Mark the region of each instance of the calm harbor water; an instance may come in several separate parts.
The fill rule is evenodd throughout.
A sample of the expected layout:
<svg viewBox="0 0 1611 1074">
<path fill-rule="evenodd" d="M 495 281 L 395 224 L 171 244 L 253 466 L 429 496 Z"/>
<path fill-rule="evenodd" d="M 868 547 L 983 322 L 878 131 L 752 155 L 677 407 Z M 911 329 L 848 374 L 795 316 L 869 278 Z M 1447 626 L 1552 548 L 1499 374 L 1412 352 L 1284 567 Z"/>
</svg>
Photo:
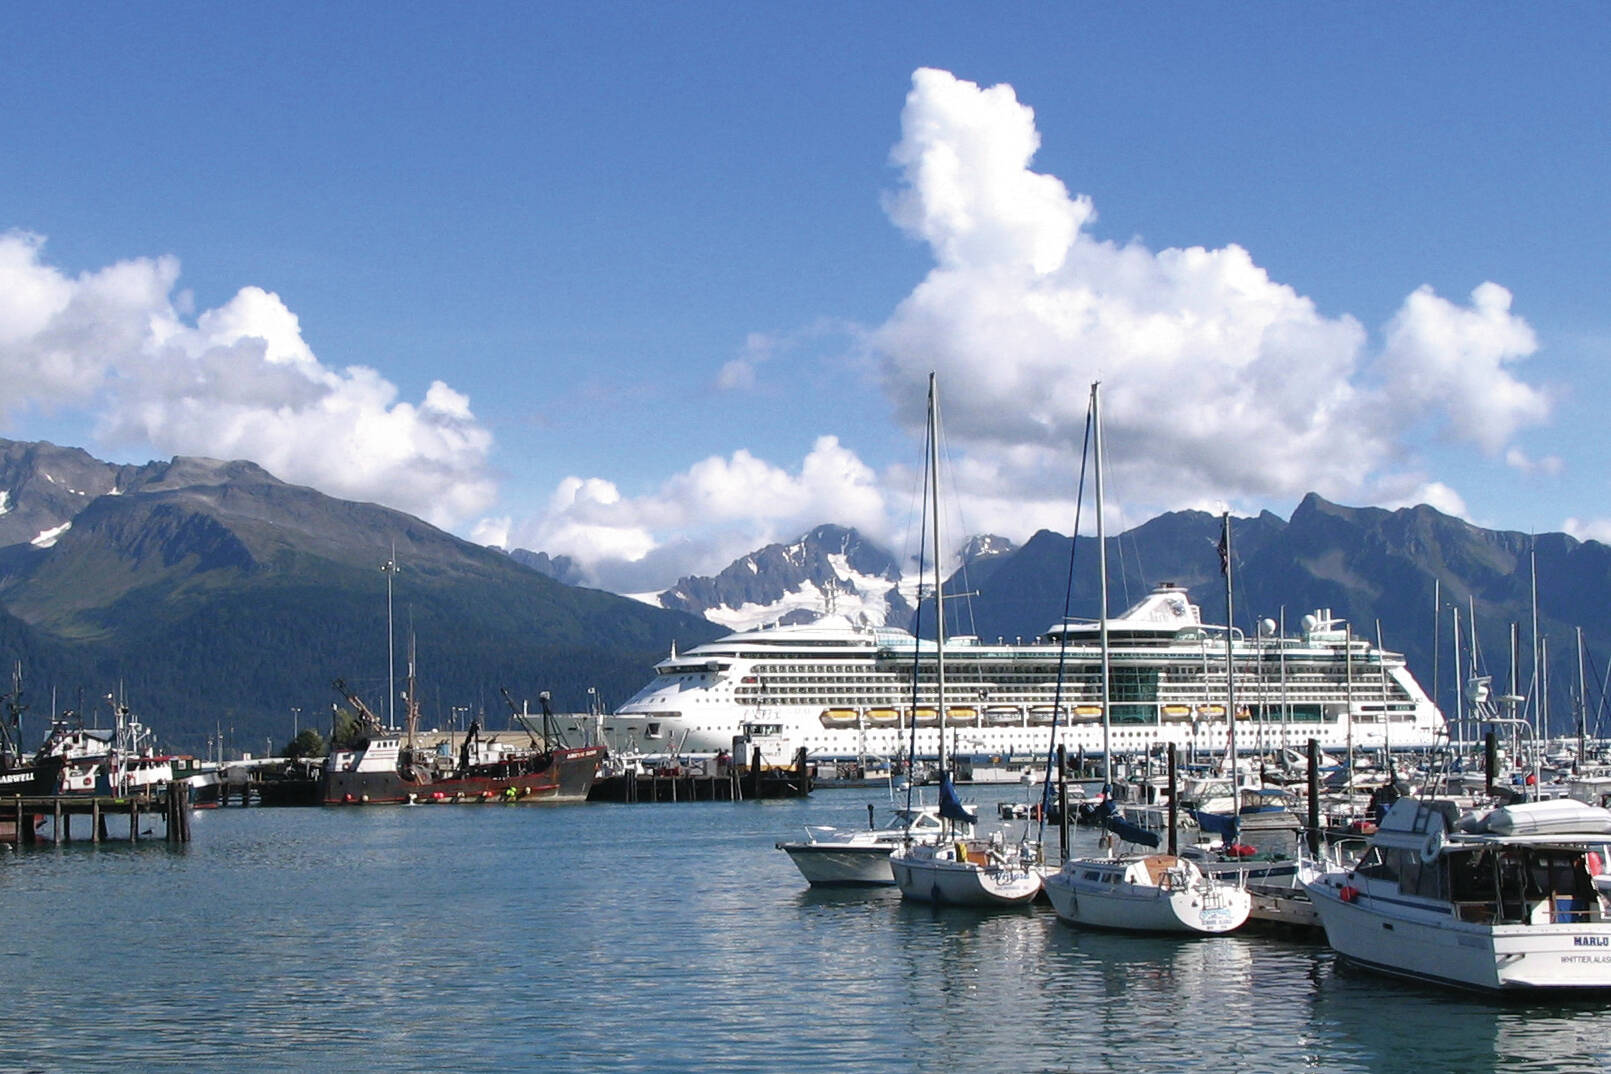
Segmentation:
<svg viewBox="0 0 1611 1074">
<path fill-rule="evenodd" d="M 1045 909 L 991 914 L 904 904 L 893 889 L 851 893 L 811 892 L 775 843 L 811 824 L 863 824 L 876 791 L 824 790 L 801 802 L 210 811 L 196 815 L 189 847 L 81 845 L 0 853 L 1 1069 L 22 1071 L 163 1070 L 519 1071 L 534 1070 L 1083 1071 L 1093 1069 L 1224 1071 L 1584 1071 L 1611 1061 L 1611 1003 L 1503 1003 L 1399 985 L 1339 967 L 1321 941 L 1262 932 L 1188 941 L 1075 931 Z M 1013 790 L 974 789 L 986 817 Z"/>
</svg>

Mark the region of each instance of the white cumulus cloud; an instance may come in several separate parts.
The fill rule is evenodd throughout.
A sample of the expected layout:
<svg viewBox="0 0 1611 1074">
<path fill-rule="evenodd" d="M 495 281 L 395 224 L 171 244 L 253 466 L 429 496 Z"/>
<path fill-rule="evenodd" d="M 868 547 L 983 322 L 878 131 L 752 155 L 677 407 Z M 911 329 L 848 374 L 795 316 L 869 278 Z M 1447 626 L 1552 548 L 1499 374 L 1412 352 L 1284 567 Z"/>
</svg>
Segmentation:
<svg viewBox="0 0 1611 1074">
<path fill-rule="evenodd" d="M 1517 379 L 1508 367 L 1536 352 L 1537 342 L 1530 327 L 1510 312 L 1512 296 L 1505 288 L 1490 282 L 1473 289 L 1469 307 L 1456 306 L 1424 286 L 1409 296 L 1389 326 L 1381 367 L 1403 414 L 1431 411 L 1447 424 L 1449 435 L 1497 455 L 1519 428 L 1542 421 L 1550 410 L 1545 393 Z"/>
<path fill-rule="evenodd" d="M 173 258 L 132 259 L 72 278 L 43 261 L 43 240 L 30 234 L 0 234 L 0 373 L 8 387 L 1 405 L 13 412 L 20 408 L 88 407 L 97 417 L 97 435 L 104 443 L 148 448 L 158 453 L 251 459 L 282 478 L 341 497 L 381 502 L 443 525 L 455 525 L 489 507 L 497 491 L 487 465 L 493 438 L 477 422 L 465 396 L 437 380 L 418 404 L 400 400 L 397 388 L 371 367 L 332 369 L 322 364 L 303 340 L 298 319 L 274 293 L 248 285 L 222 306 L 187 317 L 188 298 L 172 293 L 180 268 Z"/>
<path fill-rule="evenodd" d="M 1031 170 L 1039 140 L 1031 112 L 1006 85 L 983 88 L 937 70 L 916 73 L 892 160 L 901 168 L 902 188 L 886 200 L 893 222 L 930 245 L 935 266 L 874 336 L 891 400 L 915 426 L 928 372 L 940 372 L 952 440 L 969 455 L 989 458 L 994 491 L 1008 497 L 1040 498 L 1070 467 L 1070 450 L 1082 437 L 1090 382 L 1102 380 L 1109 467 L 1119 491 L 1151 509 L 1216 499 L 1258 501 L 1316 491 L 1346 499 L 1402 492 L 1414 481 L 1405 464 L 1405 424 L 1432 415 L 1448 434 L 1491 452 L 1548 411 L 1544 394 L 1515 378 L 1512 365 L 1537 348 L 1529 327 L 1509 311 L 1509 292 L 1488 282 L 1475 289 L 1468 307 L 1448 302 L 1424 288 L 1407 297 L 1377 352 L 1357 319 L 1321 315 L 1312 300 L 1273 278 L 1240 246 L 1154 250 L 1093 237 L 1091 199 L 1071 196 L 1060 181 Z"/>
<path fill-rule="evenodd" d="M 1424 503 L 1465 515 L 1461 493 L 1430 476 L 1413 436 L 1429 433 L 1551 473 L 1559 462 L 1525 460 L 1510 438 L 1549 417 L 1549 398 L 1518 375 L 1538 344 L 1502 286 L 1481 282 L 1464 305 L 1418 288 L 1376 335 L 1354 317 L 1323 315 L 1313 300 L 1273 278 L 1243 246 L 1155 249 L 1096 237 L 1094 200 L 1033 169 L 1041 139 L 1033 113 L 1006 84 L 986 88 L 934 69 L 915 72 L 891 158 L 901 181 L 882 201 L 892 224 L 930 249 L 933 267 L 878 327 L 855 333 L 860 347 L 876 358 L 884 393 L 904 427 L 921 429 L 928 374 L 938 371 L 949 448 L 947 493 L 965 533 L 991 531 L 1022 539 L 1041 527 L 1071 529 L 1075 478 L 1092 380 L 1101 380 L 1112 524 L 1137 523 L 1160 510 L 1238 504 L 1253 509 L 1315 491 L 1345 502 Z M 874 470 L 834 437 L 825 435 L 797 466 L 778 466 L 746 450 L 699 461 L 646 495 L 629 498 L 580 478 L 569 478 L 543 517 L 501 529 L 514 544 L 574 557 L 601 584 L 626 591 L 663 587 L 683 573 L 711 573 L 769 540 L 792 538 L 818 522 L 843 522 L 898 548 L 912 519 L 913 464 Z M 752 336 L 715 379 L 720 388 L 749 388 L 785 336 Z"/>
<path fill-rule="evenodd" d="M 1571 516 L 1562 525 L 1563 531 L 1573 537 L 1585 541 L 1593 540 L 1605 544 L 1611 545 L 1611 518 L 1581 519 Z"/>
<path fill-rule="evenodd" d="M 794 538 L 809 528 L 829 521 L 858 528 L 878 538 L 888 539 L 886 497 L 877 474 L 833 436 L 822 436 L 795 470 L 769 464 L 746 450 L 700 460 L 642 497 L 624 498 L 613 483 L 597 478 L 565 477 L 539 517 L 503 530 L 508 544 L 571 557 L 592 582 L 622 592 L 661 587 L 688 573 L 715 573 L 740 556 L 772 541 Z"/>
</svg>

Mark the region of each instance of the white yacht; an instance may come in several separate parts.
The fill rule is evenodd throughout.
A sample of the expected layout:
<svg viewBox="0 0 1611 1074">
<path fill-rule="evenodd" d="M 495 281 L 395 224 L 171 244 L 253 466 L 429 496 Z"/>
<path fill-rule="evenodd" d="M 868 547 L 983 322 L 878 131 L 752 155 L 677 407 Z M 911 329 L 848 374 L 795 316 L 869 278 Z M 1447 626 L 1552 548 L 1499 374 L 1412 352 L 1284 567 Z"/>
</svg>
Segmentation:
<svg viewBox="0 0 1611 1074">
<path fill-rule="evenodd" d="M 871 886 L 896 884 L 889 859 L 892 853 L 914 843 L 934 843 L 947 838 L 972 836 L 972 827 L 959 831 L 955 824 L 942 821 L 937 805 L 895 809 L 894 823 L 884 828 L 848 829 L 825 827 L 807 827 L 805 840 L 778 842 L 776 847 L 787 852 L 806 880 L 813 886 Z"/>
<path fill-rule="evenodd" d="M 692 753 L 729 750 L 739 738 L 760 747 L 768 757 L 787 758 L 803 747 L 814 762 L 905 756 L 915 723 L 917 757 L 937 757 L 943 728 L 946 752 L 963 761 L 1045 763 L 1058 695 L 1059 649 L 1067 642 L 1056 737 L 1071 755 L 1102 750 L 1102 685 L 1097 622 L 1070 622 L 1026 643 L 947 637 L 944 724 L 936 705 L 935 643 L 898 628 L 856 626 L 839 616 L 809 624 L 745 630 L 670 656 L 656 665 L 656 676 L 602 725 L 615 749 L 655 752 L 671 745 Z M 1300 635 L 1282 638 L 1267 619 L 1254 637 L 1232 630 L 1237 747 L 1242 752 L 1273 750 L 1317 738 L 1323 748 L 1426 748 L 1445 737 L 1445 719 L 1408 670 L 1402 656 L 1350 635 L 1344 624 L 1323 610 L 1304 616 Z M 1228 743 L 1225 628 L 1206 625 L 1183 587 L 1163 583 L 1119 617 L 1109 618 L 1111 734 L 1115 752 L 1136 754 L 1165 741 L 1201 752 L 1223 753 Z"/>
<path fill-rule="evenodd" d="M 1523 803 L 1465 815 L 1450 801 L 1404 798 L 1393 805 L 1355 866 L 1329 870 L 1306 884 L 1331 946 L 1344 958 L 1387 974 L 1484 991 L 1611 990 L 1611 810 L 1564 799 Z"/>
</svg>

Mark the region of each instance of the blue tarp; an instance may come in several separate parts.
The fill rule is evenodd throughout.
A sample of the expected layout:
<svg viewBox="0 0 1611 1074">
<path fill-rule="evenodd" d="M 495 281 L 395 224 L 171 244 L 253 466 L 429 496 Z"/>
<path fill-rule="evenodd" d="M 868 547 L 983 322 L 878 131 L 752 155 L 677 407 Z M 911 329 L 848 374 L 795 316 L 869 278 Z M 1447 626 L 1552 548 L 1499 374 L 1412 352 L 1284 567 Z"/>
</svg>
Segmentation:
<svg viewBox="0 0 1611 1074">
<path fill-rule="evenodd" d="M 1104 827 L 1129 842 L 1153 848 L 1159 847 L 1161 842 L 1160 835 L 1129 822 L 1118 816 L 1107 816 L 1103 821 Z"/>
<path fill-rule="evenodd" d="M 1094 805 L 1081 805 L 1080 810 L 1080 816 L 1081 822 L 1087 824 L 1100 825 L 1117 812 L 1116 806 L 1111 798 L 1106 798 Z"/>
<path fill-rule="evenodd" d="M 1227 842 L 1234 842 L 1239 834 L 1239 817 L 1235 815 L 1227 815 L 1194 809 L 1193 814 L 1202 830 L 1219 836 Z"/>
<path fill-rule="evenodd" d="M 977 824 L 977 814 L 969 812 L 960 801 L 949 773 L 943 770 L 940 774 L 939 797 L 939 813 L 942 818 L 970 824 Z"/>
</svg>

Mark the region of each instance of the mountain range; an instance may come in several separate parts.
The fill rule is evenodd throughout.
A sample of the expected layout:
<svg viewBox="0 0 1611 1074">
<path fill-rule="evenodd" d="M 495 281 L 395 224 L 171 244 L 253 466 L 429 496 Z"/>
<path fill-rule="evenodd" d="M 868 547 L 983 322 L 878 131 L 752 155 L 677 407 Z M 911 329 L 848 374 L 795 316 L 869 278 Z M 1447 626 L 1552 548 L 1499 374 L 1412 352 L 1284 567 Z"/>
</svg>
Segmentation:
<svg viewBox="0 0 1611 1074">
<path fill-rule="evenodd" d="M 1460 683 L 1471 674 L 1471 637 L 1475 618 L 1477 673 L 1492 677 L 1493 693 L 1533 694 L 1533 581 L 1536 565 L 1539 650 L 1544 655 L 1546 716 L 1558 734 L 1575 726 L 1578 688 L 1577 631 L 1582 630 L 1588 731 L 1603 724 L 1602 684 L 1610 670 L 1611 627 L 1596 610 L 1611 605 L 1611 551 L 1598 542 L 1484 529 L 1424 506 L 1394 510 L 1339 506 L 1311 493 L 1286 520 L 1270 512 L 1231 520 L 1230 551 L 1235 627 L 1252 634 L 1265 620 L 1294 634 L 1306 613 L 1345 619 L 1359 637 L 1405 653 L 1413 671 L 1451 717 L 1460 711 L 1455 663 L 1459 659 Z M 640 598 L 660 606 L 687 610 L 736 629 L 772 622 L 801 622 L 830 611 L 867 624 L 913 625 L 914 569 L 843 526 L 819 526 L 793 543 L 769 545 L 712 576 L 684 578 L 668 590 Z M 997 537 L 972 538 L 960 552 L 961 567 L 947 582 L 947 631 L 992 639 L 1028 640 L 1066 615 L 1093 620 L 1098 614 L 1099 579 L 1095 540 L 1040 531 L 1020 547 Z M 1109 540 L 1109 613 L 1115 615 L 1165 580 L 1188 587 L 1206 623 L 1225 622 L 1225 579 L 1217 552 L 1224 521 L 1201 511 L 1168 512 Z M 1453 631 L 1457 609 L 1462 630 L 1457 655 Z"/>
<path fill-rule="evenodd" d="M 37 742 L 49 713 L 73 708 L 105 727 L 109 695 L 122 696 L 170 748 L 261 752 L 288 739 L 293 725 L 325 727 L 335 696 L 329 681 L 340 676 L 379 712 L 403 689 L 413 638 L 425 722 L 439 727 L 481 713 L 487 727 L 507 726 L 500 687 L 535 707 L 537 691 L 551 690 L 558 710 L 621 704 L 664 653 L 765 621 L 800 621 L 828 611 L 862 622 L 909 626 L 914 618 L 912 567 L 854 530 L 832 524 L 757 550 L 710 577 L 685 577 L 665 590 L 636 599 L 578 586 L 578 566 L 565 557 L 479 547 L 400 512 L 286 484 L 254 464 L 182 457 L 136 466 L 107 464 L 76 448 L 0 440 L 0 658 L 22 671 L 26 738 Z M 1583 629 L 1590 732 L 1598 726 L 1611 629 L 1598 610 L 1611 605 L 1611 551 L 1597 542 L 1483 529 L 1424 506 L 1394 510 L 1340 506 L 1310 494 L 1285 520 L 1270 512 L 1230 523 L 1236 627 L 1252 632 L 1264 618 L 1294 626 L 1304 613 L 1327 608 L 1365 638 L 1405 652 L 1416 674 L 1452 716 L 1456 705 L 1454 608 L 1460 609 L 1462 673 L 1469 671 L 1470 616 L 1475 613 L 1480 672 L 1494 675 L 1495 692 L 1530 692 L 1534 569 L 1551 725 L 1559 732 L 1574 725 L 1578 678 L 1575 629 Z M 958 553 L 962 566 L 947 584 L 948 631 L 1009 639 L 1034 637 L 1065 615 L 1095 617 L 1098 585 L 1094 539 L 1041 531 L 1019 547 L 997 536 L 972 537 Z M 1188 586 L 1208 622 L 1225 621 L 1219 517 L 1185 510 L 1160 516 L 1109 540 L 1110 612 L 1116 613 L 1163 580 Z M 1510 681 L 1513 650 L 1520 682 Z"/>
<path fill-rule="evenodd" d="M 212 745 L 257 754 L 290 738 L 293 726 L 328 728 L 333 678 L 342 678 L 379 713 L 405 686 L 411 637 L 417 654 L 418 696 L 430 726 L 482 713 L 489 729 L 509 726 L 501 687 L 536 711 L 538 691 L 551 691 L 558 709 L 585 709 L 595 688 L 602 700 L 618 702 L 649 677 L 649 667 L 674 645 L 689 646 L 722 633 L 708 620 L 592 589 L 566 585 L 500 551 L 471 544 L 411 516 L 376 505 L 344 501 L 278 480 L 255 464 L 182 457 L 135 467 L 104 464 L 78 449 L 0 440 L 0 657 L 22 670 L 26 741 L 41 738 L 50 712 L 73 708 L 92 725 L 110 726 L 109 695 L 122 697 L 167 746 L 201 751 Z"/>
</svg>

